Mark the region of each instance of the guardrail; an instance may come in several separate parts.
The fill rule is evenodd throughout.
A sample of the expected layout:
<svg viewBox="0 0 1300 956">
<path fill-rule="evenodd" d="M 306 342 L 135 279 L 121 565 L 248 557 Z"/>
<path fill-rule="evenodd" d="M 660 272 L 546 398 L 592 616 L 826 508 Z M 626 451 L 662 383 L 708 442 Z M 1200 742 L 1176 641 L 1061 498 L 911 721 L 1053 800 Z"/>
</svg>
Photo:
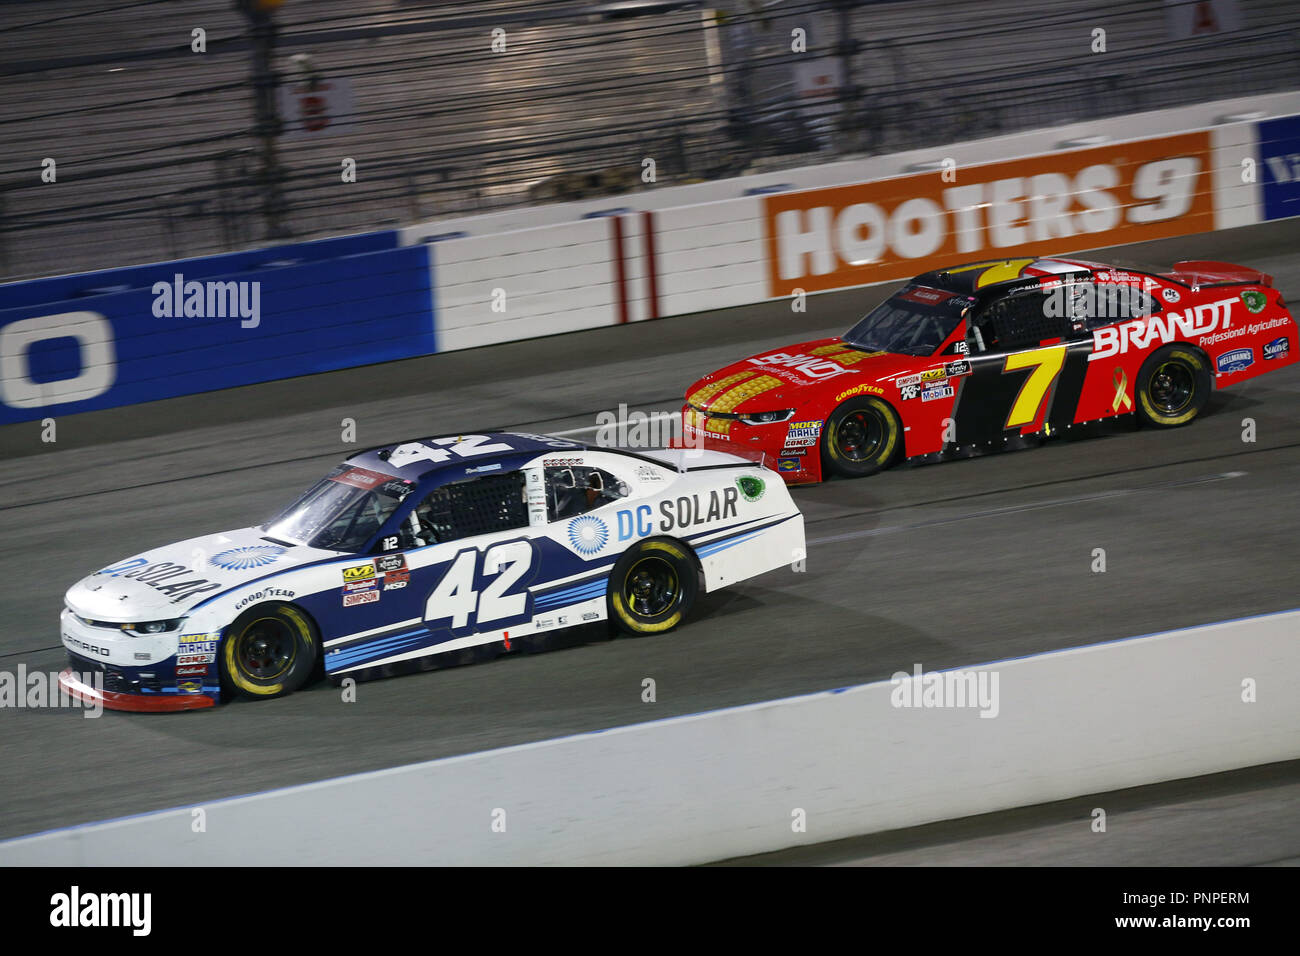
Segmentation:
<svg viewBox="0 0 1300 956">
<path fill-rule="evenodd" d="M 0 865 L 240 865 L 277 859 L 299 865 L 692 864 L 764 852 L 1300 757 L 1300 696 L 1293 692 L 1300 672 L 1299 610 L 928 674 L 916 667 L 887 681 L 412 765 L 51 832 L 0 843 Z"/>
<path fill-rule="evenodd" d="M 618 202 L 564 204 L 480 219 L 444 220 L 403 229 L 210 257 L 0 285 L 0 424 L 28 421 L 462 348 L 753 303 L 794 294 L 844 288 L 903 278 L 944 263 L 1026 254 L 1053 254 L 1241 226 L 1300 214 L 1300 116 L 1260 119 L 1258 113 L 1287 107 L 1300 114 L 1300 93 L 1230 101 L 953 146 L 944 153 L 916 152 L 618 197 Z"/>
</svg>

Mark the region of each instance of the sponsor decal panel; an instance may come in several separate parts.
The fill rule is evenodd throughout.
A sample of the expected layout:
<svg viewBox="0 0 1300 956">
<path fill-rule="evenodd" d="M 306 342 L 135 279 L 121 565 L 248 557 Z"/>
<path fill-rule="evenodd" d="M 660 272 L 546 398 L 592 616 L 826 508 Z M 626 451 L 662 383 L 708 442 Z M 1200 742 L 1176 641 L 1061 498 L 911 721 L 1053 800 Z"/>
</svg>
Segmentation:
<svg viewBox="0 0 1300 956">
<path fill-rule="evenodd" d="M 846 390 L 838 394 L 835 399 L 836 404 L 852 396 L 866 393 L 878 395 L 884 395 L 884 389 L 880 386 L 869 384 L 861 384 Z"/>
<path fill-rule="evenodd" d="M 1286 335 L 1264 344 L 1262 351 L 1264 360 L 1270 360 L 1284 358 L 1289 355 L 1290 347 L 1290 342 Z"/>
<path fill-rule="evenodd" d="M 342 570 L 342 578 L 345 583 L 350 582 L 355 582 L 374 578 L 376 573 L 374 562 L 366 564 L 348 567 Z"/>
<path fill-rule="evenodd" d="M 183 654 L 215 653 L 218 641 L 208 634 L 183 635 L 178 642 L 178 653 Z"/>
<path fill-rule="evenodd" d="M 747 502 L 753 503 L 758 501 L 764 496 L 766 488 L 764 480 L 756 476 L 742 476 L 736 479 L 736 484 L 741 494 Z"/>
<path fill-rule="evenodd" d="M 941 386 L 929 388 L 922 392 L 921 397 L 922 402 L 926 402 L 953 397 L 954 391 L 953 386 L 942 385 Z"/>
<path fill-rule="evenodd" d="M 800 441 L 806 439 L 813 443 L 820 437 L 822 426 L 822 421 L 790 422 L 786 438 L 786 444 L 796 448 Z"/>
<path fill-rule="evenodd" d="M 797 289 L 818 291 L 915 276 L 920 260 L 972 261 L 1037 254 L 1047 242 L 1056 254 L 1209 231 L 1214 228 L 1210 133 L 1201 131 L 965 167 L 960 182 L 948 183 L 932 172 L 848 185 L 772 193 L 762 197 L 769 296 L 788 297 Z"/>
<path fill-rule="evenodd" d="M 1240 297 L 1247 309 L 1252 314 L 1258 314 L 1267 306 L 1267 297 L 1262 293 L 1254 290 L 1243 292 Z"/>
<path fill-rule="evenodd" d="M 238 611 L 249 605 L 262 600 L 272 600 L 280 598 L 295 598 L 296 592 L 288 589 L 269 587 L 252 593 L 240 599 L 235 606 L 235 610 Z"/>
<path fill-rule="evenodd" d="M 373 490 L 386 482 L 401 481 L 394 476 L 383 474 L 366 469 L 353 467 L 338 475 L 332 476 L 330 480 L 368 491 Z"/>
<path fill-rule="evenodd" d="M 778 471 L 783 472 L 795 472 L 801 470 L 801 464 L 797 459 L 791 458 L 782 458 L 778 460 Z"/>
<path fill-rule="evenodd" d="M 1226 374 L 1240 372 L 1254 364 L 1254 356 L 1253 349 L 1247 348 L 1241 348 L 1226 352 L 1219 356 L 1216 364 L 1219 372 Z"/>
<path fill-rule="evenodd" d="M 376 588 L 368 591 L 348 594 L 343 595 L 342 602 L 344 607 L 348 607 L 377 602 L 380 600 L 380 593 Z"/>
</svg>

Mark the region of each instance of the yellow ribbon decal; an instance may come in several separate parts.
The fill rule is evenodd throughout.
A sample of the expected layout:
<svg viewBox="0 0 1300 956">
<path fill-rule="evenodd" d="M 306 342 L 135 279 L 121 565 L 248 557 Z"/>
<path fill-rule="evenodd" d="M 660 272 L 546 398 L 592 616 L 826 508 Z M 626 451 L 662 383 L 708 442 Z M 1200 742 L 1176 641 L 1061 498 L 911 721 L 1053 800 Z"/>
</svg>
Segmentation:
<svg viewBox="0 0 1300 956">
<path fill-rule="evenodd" d="M 1131 411 L 1133 407 L 1132 401 L 1127 394 L 1128 385 L 1126 372 L 1120 367 L 1115 367 L 1113 381 L 1116 389 L 1112 407 L 1113 411 L 1118 412 L 1122 406 L 1127 410 Z"/>
</svg>

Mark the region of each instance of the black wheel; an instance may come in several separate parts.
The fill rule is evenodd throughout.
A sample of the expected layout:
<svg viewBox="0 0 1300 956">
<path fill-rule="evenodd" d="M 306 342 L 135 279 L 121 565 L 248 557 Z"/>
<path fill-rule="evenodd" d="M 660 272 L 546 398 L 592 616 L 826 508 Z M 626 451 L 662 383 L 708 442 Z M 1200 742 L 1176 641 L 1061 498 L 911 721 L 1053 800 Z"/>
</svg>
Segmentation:
<svg viewBox="0 0 1300 956">
<path fill-rule="evenodd" d="M 240 696 L 257 699 L 280 697 L 299 689 L 313 673 L 319 656 L 320 640 L 314 622 L 298 608 L 285 604 L 267 604 L 250 609 L 238 617 L 226 631 L 220 654 L 222 683 Z"/>
<path fill-rule="evenodd" d="M 824 469 L 846 477 L 860 477 L 873 474 L 888 466 L 902 447 L 902 427 L 897 415 L 885 401 L 877 397 L 854 398 L 837 407 L 828 419 L 821 436 L 820 449 Z"/>
<path fill-rule="evenodd" d="M 1135 390 L 1137 401 L 1137 414 L 1143 423 L 1159 427 L 1172 427 L 1185 424 L 1194 419 L 1208 399 L 1212 381 L 1208 361 L 1202 353 L 1189 346 L 1174 344 L 1160 349 L 1144 362 L 1139 372 Z"/>
<path fill-rule="evenodd" d="M 698 592 L 698 576 L 696 566 L 686 547 L 675 541 L 663 539 L 651 539 L 639 543 L 623 554 L 612 570 L 608 586 L 609 619 L 620 631 L 636 635 L 667 632 L 681 623 L 693 603 Z"/>
</svg>

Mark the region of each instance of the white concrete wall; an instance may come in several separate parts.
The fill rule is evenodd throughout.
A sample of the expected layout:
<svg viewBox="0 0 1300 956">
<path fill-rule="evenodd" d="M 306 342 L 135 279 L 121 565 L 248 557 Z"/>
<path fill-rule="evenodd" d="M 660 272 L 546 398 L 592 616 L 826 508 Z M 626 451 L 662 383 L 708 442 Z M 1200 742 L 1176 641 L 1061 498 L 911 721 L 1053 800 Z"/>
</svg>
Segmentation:
<svg viewBox="0 0 1300 956">
<path fill-rule="evenodd" d="M 0 842 L 1 865 L 215 865 L 284 862 L 303 865 L 692 864 L 1300 757 L 1300 612 L 1295 611 L 1006 661 L 973 669 L 998 676 L 997 716 L 983 718 L 977 709 L 899 708 L 891 702 L 902 687 L 888 682 L 672 719 L 337 779 L 204 805 L 207 832 L 194 834 L 190 807 Z M 807 832 L 792 832 L 793 813 L 806 812 Z M 1255 701 L 1242 699 L 1253 683 Z"/>
</svg>

